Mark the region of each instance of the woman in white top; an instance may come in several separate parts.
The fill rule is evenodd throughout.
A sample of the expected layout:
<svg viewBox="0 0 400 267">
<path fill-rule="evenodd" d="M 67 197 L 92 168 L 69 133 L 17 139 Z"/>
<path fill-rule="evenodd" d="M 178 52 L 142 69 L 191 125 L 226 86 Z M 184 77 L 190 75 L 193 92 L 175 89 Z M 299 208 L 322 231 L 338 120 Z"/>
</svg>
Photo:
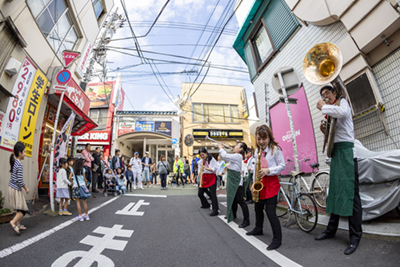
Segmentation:
<svg viewBox="0 0 400 267">
<path fill-rule="evenodd" d="M 198 196 L 200 199 L 202 204 L 201 208 L 209 208 L 210 206 L 207 200 L 204 196 L 204 194 L 208 189 L 210 192 L 212 204 L 212 212 L 209 216 L 214 216 L 218 215 L 218 202 L 216 194 L 216 173 L 219 167 L 217 161 L 209 154 L 205 148 L 200 148 L 199 152 L 200 156 L 200 160 L 198 164 L 199 175 L 202 169 L 202 177 L 199 177 L 200 181 L 199 185 Z"/>
<path fill-rule="evenodd" d="M 139 153 L 135 151 L 133 159 L 131 157 L 130 164 L 132 168 L 133 176 L 133 189 L 136 190 L 136 182 L 137 182 L 140 189 L 143 189 L 141 173 L 142 169 L 142 162 L 140 158 L 139 157 Z"/>
<path fill-rule="evenodd" d="M 232 221 L 236 216 L 237 208 L 237 204 L 240 204 L 243 214 L 243 222 L 239 226 L 239 228 L 243 228 L 250 225 L 249 212 L 248 207 L 243 197 L 243 178 L 241 174 L 243 166 L 243 160 L 247 147 L 246 143 L 240 142 L 235 146 L 234 150 L 234 154 L 228 154 L 223 148 L 223 144 L 218 144 L 219 148 L 220 148 L 219 152 L 221 157 L 225 162 L 229 162 L 226 188 L 227 192 L 227 216 L 228 222 Z"/>
</svg>

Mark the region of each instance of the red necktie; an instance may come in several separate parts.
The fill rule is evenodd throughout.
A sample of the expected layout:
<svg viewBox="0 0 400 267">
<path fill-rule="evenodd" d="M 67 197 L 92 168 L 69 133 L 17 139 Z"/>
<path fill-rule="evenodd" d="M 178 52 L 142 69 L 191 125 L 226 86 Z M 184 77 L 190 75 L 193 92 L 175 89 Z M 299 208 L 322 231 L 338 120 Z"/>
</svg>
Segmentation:
<svg viewBox="0 0 400 267">
<path fill-rule="evenodd" d="M 261 168 L 268 168 L 268 162 L 265 156 L 266 154 L 266 152 L 264 151 L 262 151 L 261 160 L 260 159 L 261 164 Z"/>
</svg>

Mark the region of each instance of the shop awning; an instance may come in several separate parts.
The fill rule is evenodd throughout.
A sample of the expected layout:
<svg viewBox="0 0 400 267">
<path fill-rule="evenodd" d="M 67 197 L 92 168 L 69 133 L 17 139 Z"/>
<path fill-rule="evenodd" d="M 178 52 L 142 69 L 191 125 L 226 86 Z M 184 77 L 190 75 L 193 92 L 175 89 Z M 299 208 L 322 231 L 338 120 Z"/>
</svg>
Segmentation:
<svg viewBox="0 0 400 267">
<path fill-rule="evenodd" d="M 77 116 L 75 120 L 71 136 L 79 136 L 84 134 L 92 130 L 98 126 L 97 124 L 78 107 L 76 105 L 70 98 L 64 96 L 63 100 L 63 104 L 67 105 L 69 107 L 75 112 Z M 61 96 L 61 92 L 56 90 L 55 95 L 60 98 Z"/>
</svg>

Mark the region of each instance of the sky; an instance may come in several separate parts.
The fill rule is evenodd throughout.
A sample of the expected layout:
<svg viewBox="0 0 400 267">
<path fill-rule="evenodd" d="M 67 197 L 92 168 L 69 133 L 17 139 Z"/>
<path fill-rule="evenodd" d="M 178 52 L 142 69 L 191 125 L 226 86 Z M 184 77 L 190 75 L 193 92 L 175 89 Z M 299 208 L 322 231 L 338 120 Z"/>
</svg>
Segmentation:
<svg viewBox="0 0 400 267">
<path fill-rule="evenodd" d="M 118 72 L 122 73 L 122 86 L 126 94 L 123 110 L 179 110 L 171 101 L 181 94 L 181 82 L 194 82 L 211 48 L 220 32 L 221 28 L 214 31 L 216 26 L 222 27 L 233 12 L 235 0 L 171 0 L 148 35 L 137 39 L 144 57 L 158 60 L 153 61 L 140 59 L 133 39 L 117 40 L 122 38 L 133 37 L 128 22 L 124 23 L 123 27 L 117 30 L 108 46 L 110 50 L 107 53 L 109 79 L 115 78 Z M 243 86 L 246 90 L 249 102 L 252 102 L 253 86 L 250 81 L 246 65 L 233 48 L 232 45 L 239 28 L 235 15 L 230 20 L 208 59 L 211 64 L 203 83 L 221 84 Z M 145 35 L 167 0 L 125 0 L 129 20 L 136 36 Z M 118 7 L 118 13 L 125 15 L 120 0 L 115 0 L 115 7 Z M 201 82 L 208 68 L 206 63 L 196 82 Z M 161 87 L 152 70 L 152 66 L 155 73 L 160 73 L 159 79 L 163 86 Z M 181 62 L 185 64 L 176 64 L 164 61 Z M 161 55 L 157 53 L 171 54 L 176 56 Z M 235 70 L 224 70 L 219 67 L 233 69 Z M 151 66 L 145 62 L 153 62 Z M 208 42 L 210 46 L 203 46 Z"/>
</svg>

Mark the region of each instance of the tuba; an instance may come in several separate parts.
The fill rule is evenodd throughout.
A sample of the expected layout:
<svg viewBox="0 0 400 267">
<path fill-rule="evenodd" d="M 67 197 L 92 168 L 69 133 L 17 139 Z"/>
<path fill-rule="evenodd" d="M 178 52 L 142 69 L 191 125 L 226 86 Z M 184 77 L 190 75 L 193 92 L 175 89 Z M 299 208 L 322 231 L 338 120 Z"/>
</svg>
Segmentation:
<svg viewBox="0 0 400 267">
<path fill-rule="evenodd" d="M 346 89 L 339 75 L 343 62 L 342 54 L 338 48 L 332 43 L 327 42 L 318 44 L 311 48 L 307 53 L 303 61 L 303 74 L 309 82 L 318 85 L 323 85 L 331 83 L 339 98 L 346 97 Z M 328 158 L 332 156 L 334 142 L 334 138 L 337 120 L 336 118 L 331 118 L 329 115 L 327 121 L 323 122 L 325 128 L 325 132 L 323 148 L 323 152 L 324 154 L 326 148 Z M 340 100 L 338 100 L 335 105 L 340 105 Z"/>
<path fill-rule="evenodd" d="M 260 192 L 263 188 L 262 177 L 258 176 L 260 175 L 258 174 L 261 169 L 261 158 L 262 150 L 260 146 L 258 149 L 258 161 L 255 168 L 255 181 L 252 186 L 252 195 L 253 201 L 258 202 L 259 200 L 259 194 Z"/>
</svg>

